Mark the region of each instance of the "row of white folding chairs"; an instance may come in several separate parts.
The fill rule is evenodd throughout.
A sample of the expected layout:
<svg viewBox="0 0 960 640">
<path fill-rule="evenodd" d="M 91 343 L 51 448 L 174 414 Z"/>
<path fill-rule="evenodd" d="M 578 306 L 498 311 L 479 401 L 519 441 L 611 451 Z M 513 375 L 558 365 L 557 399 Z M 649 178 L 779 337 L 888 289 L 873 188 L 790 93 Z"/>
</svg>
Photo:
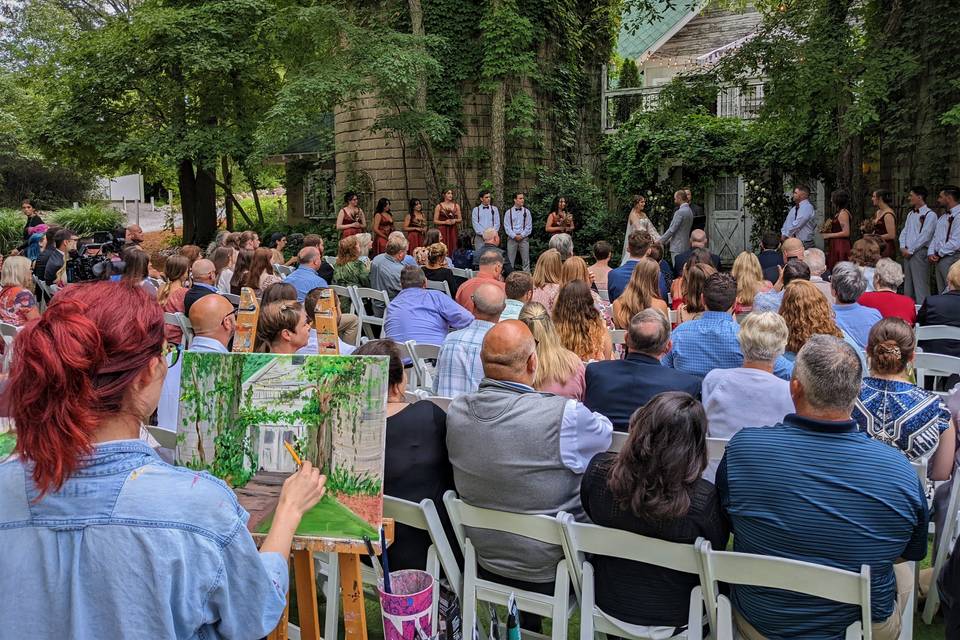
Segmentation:
<svg viewBox="0 0 960 640">
<path fill-rule="evenodd" d="M 407 382 L 413 389 L 423 389 L 429 391 L 433 389 L 433 375 L 436 367 L 427 361 L 438 361 L 441 345 L 425 344 L 419 344 L 410 339 L 403 344 L 412 362 L 413 375 L 411 380 Z"/>
<path fill-rule="evenodd" d="M 701 639 L 704 613 L 715 638 L 732 639 L 734 635 L 729 603 L 717 588 L 717 583 L 759 586 L 802 593 L 860 607 L 860 619 L 849 626 L 847 637 L 871 638 L 870 567 L 864 564 L 858 573 L 787 559 L 711 550 L 709 541 L 700 538 L 694 545 L 668 542 L 620 530 L 575 522 L 572 515 L 562 512 L 554 518 L 543 515 L 527 515 L 474 507 L 460 500 L 452 490 L 443 499 L 465 558 L 462 595 L 463 629 L 469 634 L 478 621 L 477 602 L 505 605 L 513 594 L 520 610 L 552 618 L 553 640 L 565 640 L 569 618 L 576 605 L 568 598 L 571 584 L 582 608 L 580 640 L 594 640 L 594 632 L 646 640 L 666 637 L 667 629 L 633 625 L 606 613 L 596 604 L 592 565 L 585 554 L 591 554 L 654 565 L 699 576 L 700 585 L 691 591 L 687 630 L 673 637 Z M 509 533 L 562 548 L 565 556 L 556 566 L 554 594 L 548 596 L 479 577 L 476 551 L 467 533 L 467 528 Z"/>
<path fill-rule="evenodd" d="M 375 337 L 374 327 L 383 327 L 386 315 L 386 308 L 389 303 L 389 295 L 384 291 L 366 287 L 331 285 L 331 288 L 337 296 L 350 301 L 352 312 L 357 315 L 360 327 L 355 346 L 359 346 L 361 341 L 361 334 L 371 340 Z M 383 316 L 377 316 L 375 312 L 378 304 L 383 307 Z M 375 313 L 368 313 L 365 305 L 366 301 L 371 301 L 371 308 Z"/>
<path fill-rule="evenodd" d="M 184 313 L 180 312 L 170 313 L 172 312 L 164 312 L 164 320 L 165 324 L 169 324 L 177 327 L 182 331 L 182 345 L 185 350 L 189 348 L 193 340 L 194 336 L 192 325 L 189 319 Z"/>
</svg>

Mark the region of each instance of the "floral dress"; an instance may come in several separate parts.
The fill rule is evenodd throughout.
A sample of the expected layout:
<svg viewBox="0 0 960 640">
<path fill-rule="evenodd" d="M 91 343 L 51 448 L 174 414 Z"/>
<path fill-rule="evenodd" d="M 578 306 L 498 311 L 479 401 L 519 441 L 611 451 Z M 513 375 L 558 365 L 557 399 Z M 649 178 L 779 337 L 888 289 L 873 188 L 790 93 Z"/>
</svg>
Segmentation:
<svg viewBox="0 0 960 640">
<path fill-rule="evenodd" d="M 28 320 L 27 316 L 32 310 L 37 308 L 37 301 L 33 293 L 22 287 L 16 286 L 4 287 L 0 293 L 0 321 L 16 326 L 23 326 Z"/>
</svg>

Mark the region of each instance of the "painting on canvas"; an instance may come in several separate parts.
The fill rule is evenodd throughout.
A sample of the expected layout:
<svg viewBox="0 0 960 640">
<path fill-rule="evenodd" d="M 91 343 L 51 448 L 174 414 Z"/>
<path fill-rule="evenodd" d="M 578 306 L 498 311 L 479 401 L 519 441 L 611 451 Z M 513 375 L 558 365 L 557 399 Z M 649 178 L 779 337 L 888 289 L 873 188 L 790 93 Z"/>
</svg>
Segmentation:
<svg viewBox="0 0 960 640">
<path fill-rule="evenodd" d="M 327 475 L 327 495 L 303 519 L 297 534 L 336 540 L 355 540 L 367 536 L 376 539 L 382 522 L 383 474 L 388 360 L 383 357 L 370 357 L 186 352 L 183 358 L 179 406 L 176 463 L 213 473 L 235 488 L 242 487 L 255 478 L 284 477 L 297 468 L 283 443 L 288 441 L 302 458 L 310 461 Z M 267 519 L 257 530 L 267 530 L 271 522 Z"/>
</svg>

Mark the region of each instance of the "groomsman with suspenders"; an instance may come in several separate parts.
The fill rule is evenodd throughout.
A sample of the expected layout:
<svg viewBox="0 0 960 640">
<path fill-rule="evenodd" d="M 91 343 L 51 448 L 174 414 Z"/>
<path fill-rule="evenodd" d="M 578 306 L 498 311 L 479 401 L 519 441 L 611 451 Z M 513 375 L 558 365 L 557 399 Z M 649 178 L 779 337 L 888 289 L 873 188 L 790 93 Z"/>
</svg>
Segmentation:
<svg viewBox="0 0 960 640">
<path fill-rule="evenodd" d="M 489 190 L 484 190 L 479 193 L 480 204 L 473 208 L 471 218 L 472 224 L 475 234 L 474 239 L 475 251 L 479 252 L 484 243 L 483 238 L 483 232 L 490 227 L 499 233 L 500 227 L 500 213 L 498 208 L 491 204 L 491 195 Z"/>
<path fill-rule="evenodd" d="M 507 254 L 510 265 L 514 268 L 518 247 L 520 252 L 523 272 L 530 273 L 529 238 L 532 232 L 532 214 L 525 206 L 525 194 L 521 192 L 516 192 L 513 206 L 504 213 L 504 229 L 507 236 Z"/>
<path fill-rule="evenodd" d="M 940 191 L 939 201 L 947 207 L 947 213 L 938 220 L 936 231 L 928 250 L 928 260 L 936 265 L 936 275 L 937 293 L 941 293 L 947 288 L 947 275 L 950 268 L 960 257 L 960 187 L 954 186 L 946 186 Z"/>
<path fill-rule="evenodd" d="M 908 215 L 899 238 L 901 252 L 904 259 L 904 270 L 905 274 L 904 293 L 915 300 L 920 305 L 929 294 L 929 274 L 928 249 L 937 227 L 937 214 L 925 204 L 929 192 L 922 186 L 911 187 L 909 197 L 913 209 Z"/>
</svg>

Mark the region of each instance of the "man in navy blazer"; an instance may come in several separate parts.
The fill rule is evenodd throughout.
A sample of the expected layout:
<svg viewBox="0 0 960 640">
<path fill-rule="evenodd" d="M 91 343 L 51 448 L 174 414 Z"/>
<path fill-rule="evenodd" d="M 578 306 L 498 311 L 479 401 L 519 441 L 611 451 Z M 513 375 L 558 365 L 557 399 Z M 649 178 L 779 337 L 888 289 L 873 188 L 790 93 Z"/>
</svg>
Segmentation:
<svg viewBox="0 0 960 640">
<path fill-rule="evenodd" d="M 607 290 L 611 305 L 623 292 L 632 275 L 634 268 L 639 260 L 646 258 L 651 245 L 654 239 L 645 231 L 633 231 L 627 238 L 627 256 L 624 256 L 619 267 L 610 271 L 607 277 Z M 663 272 L 658 275 L 658 286 L 665 299 L 666 286 Z"/>
<path fill-rule="evenodd" d="M 624 360 L 593 362 L 586 367 L 586 389 L 583 404 L 593 411 L 598 412 L 609 418 L 617 431 L 627 431 L 631 414 L 659 393 L 670 391 L 683 391 L 700 400 L 702 378 L 661 365 L 659 358 L 671 350 L 670 327 L 668 319 L 661 313 L 653 309 L 647 309 L 632 317 L 626 336 L 628 352 Z"/>
</svg>

